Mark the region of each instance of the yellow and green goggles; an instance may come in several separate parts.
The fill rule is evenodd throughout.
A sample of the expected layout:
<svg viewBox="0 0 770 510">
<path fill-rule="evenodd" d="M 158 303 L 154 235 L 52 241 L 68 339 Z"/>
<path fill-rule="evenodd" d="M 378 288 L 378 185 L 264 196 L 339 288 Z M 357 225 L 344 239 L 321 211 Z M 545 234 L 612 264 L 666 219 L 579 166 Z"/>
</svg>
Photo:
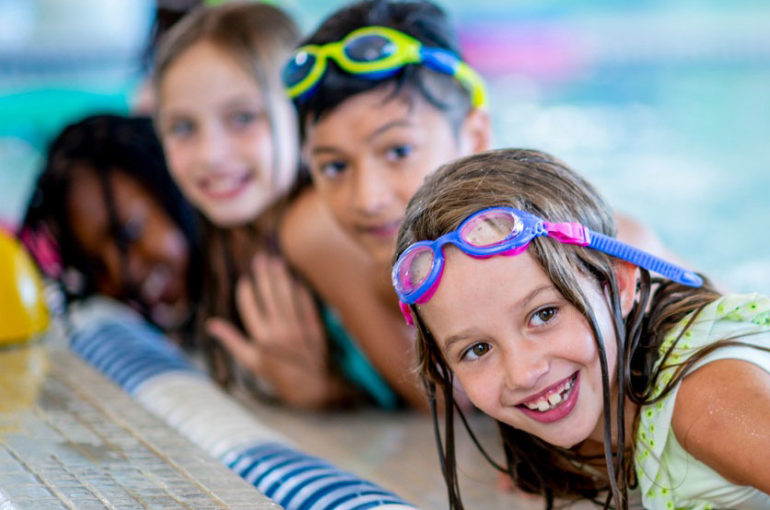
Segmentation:
<svg viewBox="0 0 770 510">
<path fill-rule="evenodd" d="M 283 69 L 282 78 L 288 94 L 293 99 L 297 98 L 301 100 L 313 94 L 327 68 L 327 59 L 332 58 L 343 71 L 371 80 L 382 80 L 392 76 L 408 64 L 420 64 L 434 71 L 452 76 L 469 92 L 473 106 L 479 108 L 486 106 L 486 94 L 483 81 L 477 72 L 452 52 L 442 48 L 424 46 L 420 41 L 395 29 L 381 26 L 368 26 L 353 31 L 346 36 L 342 40 L 321 45 L 308 45 L 300 47 Z"/>
</svg>

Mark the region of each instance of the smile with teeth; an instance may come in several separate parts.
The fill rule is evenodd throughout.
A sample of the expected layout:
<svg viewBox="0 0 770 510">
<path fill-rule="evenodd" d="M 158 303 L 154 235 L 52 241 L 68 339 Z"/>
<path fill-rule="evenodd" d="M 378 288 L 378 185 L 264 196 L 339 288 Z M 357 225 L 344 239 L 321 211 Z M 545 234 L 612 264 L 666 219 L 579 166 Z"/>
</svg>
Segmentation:
<svg viewBox="0 0 770 510">
<path fill-rule="evenodd" d="M 566 381 L 542 395 L 534 399 L 524 402 L 520 405 L 534 411 L 545 412 L 549 411 L 568 399 L 573 388 L 577 376 L 577 372 Z"/>
<path fill-rule="evenodd" d="M 222 175 L 206 178 L 200 181 L 199 185 L 204 192 L 210 196 L 220 198 L 229 198 L 240 191 L 245 184 L 251 180 L 251 175 L 247 172 L 240 174 Z"/>
</svg>

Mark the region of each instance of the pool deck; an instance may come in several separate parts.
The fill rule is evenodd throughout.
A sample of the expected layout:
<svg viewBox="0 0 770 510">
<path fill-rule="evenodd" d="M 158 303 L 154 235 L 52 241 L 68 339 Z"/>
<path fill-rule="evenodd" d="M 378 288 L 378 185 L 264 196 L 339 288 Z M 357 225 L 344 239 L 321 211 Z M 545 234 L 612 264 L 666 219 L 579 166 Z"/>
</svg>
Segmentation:
<svg viewBox="0 0 770 510">
<path fill-rule="evenodd" d="M 199 509 L 217 508 L 267 510 L 280 508 L 214 458 L 141 406 L 137 401 L 57 342 L 43 341 L 24 347 L 0 349 L 0 510 L 180 508 Z M 421 510 L 442 510 L 447 508 L 446 490 L 440 473 L 430 417 L 407 411 L 395 413 L 371 409 L 334 413 L 306 413 L 260 403 L 247 395 L 237 393 L 232 397 L 264 424 L 289 439 L 298 450 L 324 458 L 335 465 L 398 494 Z M 457 452 L 463 500 L 467 509 L 502 510 L 532 510 L 544 508 L 541 499 L 517 495 L 498 488 L 500 476 L 489 466 L 463 431 L 458 428 Z M 496 431 L 492 423 L 479 415 L 471 418 L 474 429 L 496 459 L 501 457 L 494 447 Z M 594 508 L 580 503 L 572 508 Z"/>
<path fill-rule="evenodd" d="M 276 510 L 280 508 L 227 468 L 146 411 L 128 395 L 67 350 L 37 343 L 32 346 L 0 349 L 0 510 L 107 509 L 239 509 Z"/>
</svg>

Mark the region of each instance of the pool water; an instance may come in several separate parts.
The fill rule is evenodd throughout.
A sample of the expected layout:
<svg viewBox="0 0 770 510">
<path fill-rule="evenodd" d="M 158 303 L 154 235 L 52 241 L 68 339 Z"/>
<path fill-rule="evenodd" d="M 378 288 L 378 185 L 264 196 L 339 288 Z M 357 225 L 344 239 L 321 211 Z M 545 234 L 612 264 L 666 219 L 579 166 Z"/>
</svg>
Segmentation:
<svg viewBox="0 0 770 510">
<path fill-rule="evenodd" d="M 767 143 L 770 127 L 770 65 L 702 66 L 677 71 L 649 66 L 603 70 L 588 79 L 543 89 L 523 101 L 510 98 L 511 85 L 503 78 L 492 83 L 493 102 L 504 106 L 495 116 L 496 146 L 533 147 L 553 153 L 585 175 L 605 196 L 614 207 L 637 218 L 658 233 L 666 245 L 695 268 L 711 276 L 725 288 L 737 291 L 759 290 L 770 293 L 770 238 L 766 235 L 770 213 L 770 150 Z"/>
<path fill-rule="evenodd" d="M 770 5 L 758 1 L 670 3 L 650 0 L 611 6 L 596 2 L 504 2 L 484 0 L 471 4 L 449 0 L 441 3 L 456 23 L 466 58 L 488 79 L 495 147 L 528 147 L 549 151 L 589 178 L 616 208 L 652 227 L 668 247 L 697 269 L 715 278 L 725 289 L 740 291 L 760 290 L 770 294 L 770 241 L 767 224 L 770 219 L 770 63 Z M 88 109 L 126 111 L 132 84 L 114 82 L 118 71 L 112 66 L 113 86 L 96 82 L 99 74 L 89 67 L 90 91 L 61 90 L 62 74 L 57 75 L 59 89 L 37 83 L 31 96 L 17 76 L 0 74 L 0 220 L 17 222 L 33 180 L 42 163 L 42 150 L 59 125 Z M 345 2 L 309 0 L 287 7 L 307 32 L 315 27 L 320 18 Z"/>
</svg>

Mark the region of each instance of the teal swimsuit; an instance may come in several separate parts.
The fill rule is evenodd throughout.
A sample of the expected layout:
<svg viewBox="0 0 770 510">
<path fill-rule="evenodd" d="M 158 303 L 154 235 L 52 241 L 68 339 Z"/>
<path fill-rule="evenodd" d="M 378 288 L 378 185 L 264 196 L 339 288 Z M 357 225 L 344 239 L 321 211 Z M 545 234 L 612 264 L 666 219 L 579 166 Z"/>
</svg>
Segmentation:
<svg viewBox="0 0 770 510">
<path fill-rule="evenodd" d="M 327 306 L 321 306 L 321 312 L 325 328 L 329 334 L 333 345 L 332 356 L 346 378 L 364 390 L 369 397 L 380 407 L 386 409 L 395 409 L 401 406 L 399 397 L 377 371 L 356 342 L 349 336 L 337 314 L 333 309 Z"/>
</svg>

